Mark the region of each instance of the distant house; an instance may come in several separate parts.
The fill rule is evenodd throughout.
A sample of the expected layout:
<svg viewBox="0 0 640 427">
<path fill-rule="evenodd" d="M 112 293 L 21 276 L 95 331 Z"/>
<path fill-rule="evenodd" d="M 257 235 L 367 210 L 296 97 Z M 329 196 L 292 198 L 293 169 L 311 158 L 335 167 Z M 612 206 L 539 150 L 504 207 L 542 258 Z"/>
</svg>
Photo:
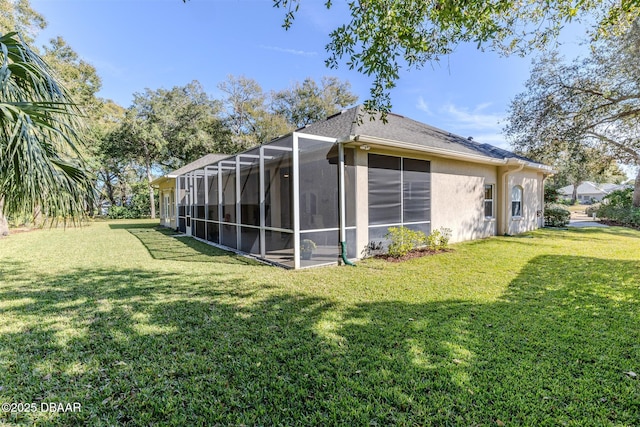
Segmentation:
<svg viewBox="0 0 640 427">
<path fill-rule="evenodd" d="M 599 184 L 590 181 L 586 181 L 577 186 L 576 196 L 576 200 L 583 203 L 602 200 L 602 198 L 614 191 L 626 188 L 628 185 L 620 184 L 613 184 L 609 183 Z M 573 198 L 574 186 L 570 185 L 560 188 L 558 191 L 564 198 L 571 199 Z"/>
<path fill-rule="evenodd" d="M 444 227 L 452 230 L 452 242 L 505 234 L 517 234 L 542 226 L 543 181 L 552 172 L 551 168 L 497 147 L 479 143 L 395 114 L 388 114 L 386 125 L 378 118 L 372 121 L 362 107 L 356 107 L 234 156 L 201 159 L 153 182 L 161 191 L 162 223 L 192 236 L 284 266 L 297 268 L 338 262 L 339 258 L 357 259 L 366 255 L 366 249 L 384 242 L 388 227 L 403 226 L 428 232 Z"/>
</svg>

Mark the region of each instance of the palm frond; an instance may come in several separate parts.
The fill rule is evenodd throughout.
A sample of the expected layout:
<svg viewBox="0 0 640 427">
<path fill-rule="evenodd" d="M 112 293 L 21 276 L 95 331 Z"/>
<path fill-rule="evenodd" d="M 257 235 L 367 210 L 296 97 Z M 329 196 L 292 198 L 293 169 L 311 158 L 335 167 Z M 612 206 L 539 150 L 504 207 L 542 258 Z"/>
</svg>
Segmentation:
<svg viewBox="0 0 640 427">
<path fill-rule="evenodd" d="M 92 179 L 85 171 L 84 162 L 78 150 L 80 142 L 78 130 L 83 128 L 83 121 L 79 110 L 64 87 L 57 80 L 48 65 L 22 41 L 15 32 L 0 36 L 0 199 L 4 199 L 4 213 L 9 215 L 32 211 L 37 207 L 50 216 L 59 217 L 77 217 L 86 211 L 86 203 L 93 196 Z"/>
</svg>

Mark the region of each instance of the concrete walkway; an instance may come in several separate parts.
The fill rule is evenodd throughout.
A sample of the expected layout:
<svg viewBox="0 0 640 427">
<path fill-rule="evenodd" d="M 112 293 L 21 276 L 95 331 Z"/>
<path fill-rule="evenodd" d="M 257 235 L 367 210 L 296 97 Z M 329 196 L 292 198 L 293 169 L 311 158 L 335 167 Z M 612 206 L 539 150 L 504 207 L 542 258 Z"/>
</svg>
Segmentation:
<svg viewBox="0 0 640 427">
<path fill-rule="evenodd" d="M 600 223 L 598 219 L 593 219 L 592 217 L 588 216 L 583 212 L 574 212 L 571 216 L 570 221 L 568 225 L 570 227 L 609 227 L 607 225 Z"/>
</svg>

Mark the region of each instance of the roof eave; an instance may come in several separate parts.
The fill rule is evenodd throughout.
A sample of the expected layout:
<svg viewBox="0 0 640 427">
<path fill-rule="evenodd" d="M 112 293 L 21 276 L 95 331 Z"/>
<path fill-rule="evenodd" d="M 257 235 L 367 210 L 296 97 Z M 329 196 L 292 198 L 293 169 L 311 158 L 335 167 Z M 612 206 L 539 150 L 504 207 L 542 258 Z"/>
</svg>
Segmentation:
<svg viewBox="0 0 640 427">
<path fill-rule="evenodd" d="M 490 164 L 499 166 L 510 165 L 523 165 L 528 168 L 538 170 L 549 175 L 555 173 L 552 167 L 525 160 L 514 158 L 496 158 L 468 153 L 462 153 L 441 148 L 424 146 L 419 144 L 410 143 L 365 135 L 351 135 L 340 140 L 344 144 L 352 142 L 356 145 L 371 145 L 375 147 L 393 148 L 397 148 L 427 153 L 450 159 L 467 161 L 475 163 Z"/>
<path fill-rule="evenodd" d="M 447 158 L 457 160 L 462 160 L 477 163 L 497 165 L 521 165 L 548 173 L 554 173 L 553 169 L 549 166 L 514 158 L 496 158 L 468 153 L 462 153 L 441 148 L 424 146 L 419 144 L 410 143 L 365 135 L 351 135 L 341 140 L 342 143 L 354 142 L 356 146 L 365 144 L 377 147 L 406 149 L 407 150 L 422 152 L 435 155 L 439 157 Z"/>
</svg>

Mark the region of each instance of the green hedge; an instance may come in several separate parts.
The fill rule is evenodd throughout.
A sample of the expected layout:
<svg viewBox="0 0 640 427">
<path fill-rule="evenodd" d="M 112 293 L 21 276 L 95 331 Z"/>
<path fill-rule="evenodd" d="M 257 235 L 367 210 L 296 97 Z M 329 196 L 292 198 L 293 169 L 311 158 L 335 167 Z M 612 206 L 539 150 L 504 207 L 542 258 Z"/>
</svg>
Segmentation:
<svg viewBox="0 0 640 427">
<path fill-rule="evenodd" d="M 566 226 L 569 222 L 571 214 L 571 212 L 565 208 L 559 205 L 549 205 L 545 207 L 544 216 L 545 226 L 558 227 Z"/>
<path fill-rule="evenodd" d="M 632 206 L 633 189 L 631 188 L 622 190 L 618 190 L 611 193 L 604 198 L 597 212 L 597 216 L 620 224 L 626 226 L 638 228 L 640 227 L 640 208 L 636 208 Z"/>
</svg>

